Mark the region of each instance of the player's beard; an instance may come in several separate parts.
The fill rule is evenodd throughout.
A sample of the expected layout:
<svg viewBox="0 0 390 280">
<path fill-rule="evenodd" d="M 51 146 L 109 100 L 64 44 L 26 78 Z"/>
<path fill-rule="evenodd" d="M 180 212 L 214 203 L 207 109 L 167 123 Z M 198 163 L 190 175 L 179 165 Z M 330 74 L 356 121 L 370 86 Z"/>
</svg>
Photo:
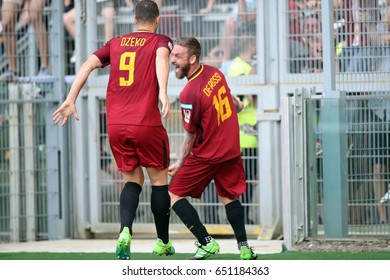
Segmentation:
<svg viewBox="0 0 390 280">
<path fill-rule="evenodd" d="M 188 75 L 190 68 L 190 63 L 188 63 L 183 66 L 179 68 L 179 71 L 175 72 L 175 74 L 178 79 L 182 79 Z"/>
</svg>

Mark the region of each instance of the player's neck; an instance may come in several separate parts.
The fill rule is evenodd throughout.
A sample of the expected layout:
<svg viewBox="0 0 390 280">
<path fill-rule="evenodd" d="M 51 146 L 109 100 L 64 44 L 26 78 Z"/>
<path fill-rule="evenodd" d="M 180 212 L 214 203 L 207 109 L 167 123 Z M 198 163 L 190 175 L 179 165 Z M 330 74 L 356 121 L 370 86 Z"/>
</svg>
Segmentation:
<svg viewBox="0 0 390 280">
<path fill-rule="evenodd" d="M 201 64 L 195 64 L 197 65 L 193 65 L 193 68 L 192 66 L 188 74 L 187 79 L 190 80 L 197 71 L 201 68 Z"/>
<path fill-rule="evenodd" d="M 153 30 L 144 28 L 140 28 L 136 31 L 139 32 L 146 32 L 155 33 Z"/>
<path fill-rule="evenodd" d="M 140 25 L 139 24 L 138 29 L 137 31 L 148 32 L 155 33 L 156 31 L 155 27 L 150 25 Z"/>
</svg>

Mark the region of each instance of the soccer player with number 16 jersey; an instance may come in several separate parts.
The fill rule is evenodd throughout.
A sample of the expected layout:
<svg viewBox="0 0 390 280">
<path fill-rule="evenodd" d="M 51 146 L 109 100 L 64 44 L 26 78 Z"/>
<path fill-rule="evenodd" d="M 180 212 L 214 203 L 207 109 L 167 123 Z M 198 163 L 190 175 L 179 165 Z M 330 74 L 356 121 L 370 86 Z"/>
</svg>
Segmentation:
<svg viewBox="0 0 390 280">
<path fill-rule="evenodd" d="M 185 133 L 178 161 L 169 167 L 168 175 L 172 176 L 169 190 L 172 208 L 186 226 L 197 239 L 196 245 L 197 249 L 194 259 L 205 259 L 219 252 L 219 244 L 210 236 L 202 223 L 196 210 L 185 197 L 200 198 L 207 185 L 214 180 L 218 196 L 225 207 L 228 220 L 232 227 L 237 241 L 241 259 L 246 260 L 256 259 L 258 257 L 248 245 L 244 221 L 244 211 L 238 197 L 245 192 L 246 186 L 245 175 L 240 152 L 239 135 L 239 127 L 237 113 L 244 105 L 237 99 L 233 98 L 225 78 L 219 70 L 212 66 L 200 64 L 201 45 L 196 38 L 190 37 L 188 38 L 179 38 L 175 44 L 172 53 L 171 62 L 175 69 L 175 76 L 180 79 L 186 77 L 188 82 L 180 94 L 180 103 Z"/>
</svg>

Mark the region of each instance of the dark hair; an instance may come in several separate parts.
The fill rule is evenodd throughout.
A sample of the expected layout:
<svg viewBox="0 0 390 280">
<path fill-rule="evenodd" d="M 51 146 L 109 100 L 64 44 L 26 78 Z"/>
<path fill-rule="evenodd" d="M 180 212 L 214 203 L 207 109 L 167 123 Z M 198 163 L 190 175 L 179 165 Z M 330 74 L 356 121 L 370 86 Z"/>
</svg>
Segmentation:
<svg viewBox="0 0 390 280">
<path fill-rule="evenodd" d="M 136 19 L 140 22 L 147 23 L 154 22 L 159 15 L 159 9 L 155 1 L 149 0 L 142 0 L 137 3 L 136 8 L 135 15 Z"/>
<path fill-rule="evenodd" d="M 189 56 L 195 55 L 196 57 L 197 62 L 199 62 L 201 53 L 201 46 L 198 40 L 194 37 L 181 37 L 176 40 L 175 44 L 178 45 L 185 47 L 188 49 Z"/>
</svg>

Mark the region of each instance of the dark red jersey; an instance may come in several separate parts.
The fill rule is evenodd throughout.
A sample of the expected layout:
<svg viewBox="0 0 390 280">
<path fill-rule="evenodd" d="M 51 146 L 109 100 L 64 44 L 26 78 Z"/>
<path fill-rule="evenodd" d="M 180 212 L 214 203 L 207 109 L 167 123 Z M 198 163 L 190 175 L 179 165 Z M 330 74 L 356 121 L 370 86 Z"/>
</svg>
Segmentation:
<svg viewBox="0 0 390 280">
<path fill-rule="evenodd" d="M 163 47 L 168 48 L 171 52 L 173 45 L 172 40 L 168 37 L 164 35 L 148 32 L 138 31 L 122 36 L 116 37 L 107 42 L 105 45 L 94 53 L 100 60 L 103 64 L 103 67 L 110 65 L 110 75 L 107 90 L 106 104 L 108 125 L 119 124 L 124 124 L 154 126 L 162 124 L 159 106 L 159 101 L 158 97 L 159 89 L 156 72 L 156 52 L 158 48 Z"/>
<path fill-rule="evenodd" d="M 236 108 L 233 102 L 232 96 L 224 75 L 217 68 L 206 65 L 201 65 L 199 69 L 194 73 L 180 94 L 180 101 L 182 113 L 184 129 L 189 132 L 196 132 L 197 136 L 192 151 L 193 155 L 202 161 L 206 161 L 212 163 L 222 162 L 240 156 L 239 133 L 239 127 Z"/>
</svg>

